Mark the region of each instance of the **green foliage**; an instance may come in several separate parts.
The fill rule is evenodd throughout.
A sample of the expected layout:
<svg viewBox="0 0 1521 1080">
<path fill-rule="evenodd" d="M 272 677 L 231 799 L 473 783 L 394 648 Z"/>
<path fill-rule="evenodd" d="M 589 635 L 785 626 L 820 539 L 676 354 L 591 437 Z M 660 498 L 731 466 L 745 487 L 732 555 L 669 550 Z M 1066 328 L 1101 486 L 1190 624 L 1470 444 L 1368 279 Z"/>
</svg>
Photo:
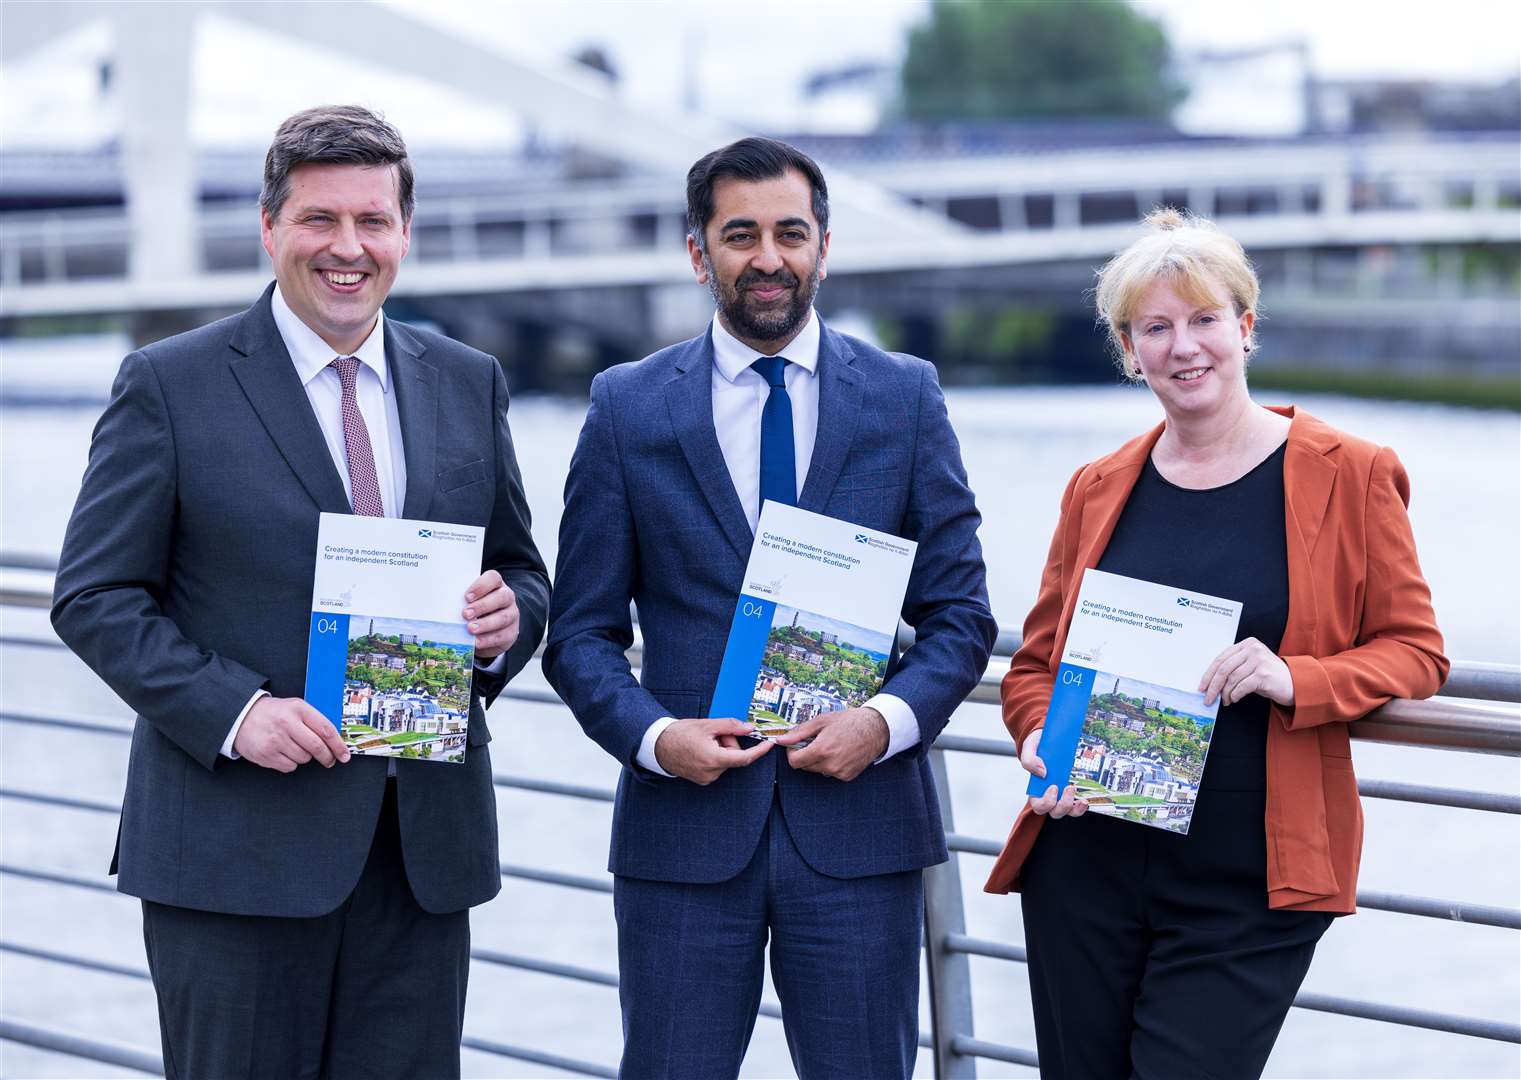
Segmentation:
<svg viewBox="0 0 1521 1080">
<path fill-rule="evenodd" d="M 1133 756 L 1149 752 L 1157 754 L 1175 773 L 1197 780 L 1201 774 L 1205 752 L 1213 731 L 1214 722 L 1200 723 L 1166 709 L 1143 709 L 1141 699 L 1122 694 L 1098 694 L 1089 699 L 1085 734 L 1105 743 L 1114 751 Z M 1095 713 L 1100 712 L 1117 714 L 1144 723 L 1144 731 L 1131 731 L 1120 722 L 1097 719 Z"/>
<path fill-rule="evenodd" d="M 1065 117 L 1166 119 L 1185 92 L 1169 71 L 1169 45 L 1160 24 L 1119 0 L 1040 0 L 1036 2 L 962 2 L 935 0 L 928 22 L 912 30 L 900 76 L 903 111 L 909 119 L 927 121 Z"/>
<path fill-rule="evenodd" d="M 825 644 L 816 632 L 797 627 L 783 626 L 771 630 L 762 663 L 781 673 L 789 683 L 828 686 L 849 702 L 858 704 L 876 692 L 885 673 L 886 660 L 876 661 L 866 652 L 840 644 Z M 785 655 L 782 649 L 788 645 L 796 645 L 822 656 L 821 667 L 815 667 L 801 659 Z"/>
<path fill-rule="evenodd" d="M 962 306 L 948 311 L 943 327 L 942 357 L 960 363 L 988 365 L 999 369 L 1018 368 L 1022 360 L 1045 353 L 1050 347 L 1057 320 L 1051 312 L 1011 307 Z"/>
<path fill-rule="evenodd" d="M 1340 369 L 1333 367 L 1290 366 L 1274 364 L 1252 367 L 1249 378 L 1253 388 L 1341 394 L 1358 397 L 1431 402 L 1484 409 L 1521 411 L 1521 379 L 1513 375 L 1475 375 L 1462 372 L 1442 372 L 1436 364 L 1428 371 L 1365 371 Z"/>
<path fill-rule="evenodd" d="M 444 709 L 464 712 L 468 707 L 471 673 L 463 662 L 463 654 L 449 647 L 429 644 L 401 644 L 398 635 L 375 635 L 358 636 L 350 641 L 348 651 L 350 659 L 348 678 L 365 683 L 378 692 L 415 689 L 432 695 Z M 354 663 L 352 657 L 364 654 L 382 654 L 399 657 L 405 661 L 406 668 L 397 669 L 364 663 Z"/>
</svg>

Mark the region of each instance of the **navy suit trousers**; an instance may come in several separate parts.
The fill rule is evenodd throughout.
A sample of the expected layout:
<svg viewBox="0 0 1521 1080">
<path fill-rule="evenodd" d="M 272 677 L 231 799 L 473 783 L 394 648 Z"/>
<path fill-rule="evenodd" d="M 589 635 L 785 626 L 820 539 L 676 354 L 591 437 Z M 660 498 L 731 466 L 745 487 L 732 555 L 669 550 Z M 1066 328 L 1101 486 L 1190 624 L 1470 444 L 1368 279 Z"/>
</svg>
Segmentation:
<svg viewBox="0 0 1521 1080">
<path fill-rule="evenodd" d="M 776 800 L 753 858 L 736 877 L 714 884 L 673 883 L 616 876 L 614 898 L 619 937 L 620 988 L 625 1046 L 619 1075 L 622 1080 L 721 1080 L 737 1076 L 751 1035 L 762 993 L 764 955 L 769 935 L 772 974 L 794 1067 L 802 1080 L 892 1080 L 911 1076 L 917 1052 L 919 963 L 922 926 L 922 874 L 920 870 L 839 879 L 818 873 L 800 856 Z"/>
</svg>

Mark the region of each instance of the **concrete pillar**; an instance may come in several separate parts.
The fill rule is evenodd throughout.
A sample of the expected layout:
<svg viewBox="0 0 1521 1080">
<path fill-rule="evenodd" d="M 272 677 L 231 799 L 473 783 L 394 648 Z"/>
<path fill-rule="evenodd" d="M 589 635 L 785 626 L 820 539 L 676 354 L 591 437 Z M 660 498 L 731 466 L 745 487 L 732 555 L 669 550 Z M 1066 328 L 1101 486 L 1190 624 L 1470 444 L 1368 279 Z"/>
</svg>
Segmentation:
<svg viewBox="0 0 1521 1080">
<path fill-rule="evenodd" d="M 524 249 L 523 254 L 525 258 L 549 258 L 553 253 L 553 227 L 548 219 L 529 218 L 524 221 Z"/>
<path fill-rule="evenodd" d="M 201 270 L 198 219 L 198 173 L 190 132 L 193 33 L 196 5 L 157 4 L 148 18 L 137 5 L 124 4 L 114 9 L 117 81 L 120 91 L 123 183 L 131 234 L 130 276 L 137 281 L 189 278 Z"/>
<path fill-rule="evenodd" d="M 1189 189 L 1187 196 L 1190 213 L 1201 217 L 1212 218 L 1215 212 L 1215 192 L 1213 188 L 1200 185 Z"/>
<path fill-rule="evenodd" d="M 1000 228 L 1005 231 L 1025 231 L 1028 227 L 1024 193 L 1001 194 L 998 199 Z"/>
<path fill-rule="evenodd" d="M 478 242 L 477 221 L 474 202 L 456 198 L 450 206 L 450 233 L 451 257 L 453 261 L 474 261 L 480 258 Z"/>
<path fill-rule="evenodd" d="M 1331 218 L 1350 214 L 1352 207 L 1352 177 L 1348 171 L 1336 170 L 1325 175 L 1321 182 L 1321 213 Z"/>
<path fill-rule="evenodd" d="M 1080 195 L 1076 192 L 1057 192 L 1054 197 L 1054 228 L 1059 229 L 1076 229 L 1082 225 L 1081 214 Z"/>
<path fill-rule="evenodd" d="M 1493 172 L 1476 175 L 1474 181 L 1473 210 L 1483 212 L 1494 211 L 1499 205 L 1499 189 L 1498 176 Z"/>
<path fill-rule="evenodd" d="M 685 214 L 659 210 L 656 214 L 655 243 L 658 250 L 663 251 L 686 250 L 687 224 Z"/>
</svg>

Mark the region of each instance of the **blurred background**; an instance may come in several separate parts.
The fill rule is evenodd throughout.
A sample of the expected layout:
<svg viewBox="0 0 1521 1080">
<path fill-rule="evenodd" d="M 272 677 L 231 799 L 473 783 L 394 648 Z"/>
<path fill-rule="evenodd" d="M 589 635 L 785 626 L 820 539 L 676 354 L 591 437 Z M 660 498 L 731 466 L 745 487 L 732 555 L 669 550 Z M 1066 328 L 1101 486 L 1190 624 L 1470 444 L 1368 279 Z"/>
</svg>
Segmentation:
<svg viewBox="0 0 1521 1080">
<path fill-rule="evenodd" d="M 358 102 L 383 112 L 407 137 L 418 175 L 413 247 L 386 308 L 498 355 L 514 393 L 512 418 L 541 548 L 553 560 L 563 479 L 594 373 L 701 331 L 712 307 L 685 259 L 683 174 L 698 155 L 747 132 L 786 138 L 819 159 L 830 182 L 834 216 L 830 271 L 817 305 L 830 325 L 937 363 L 980 506 L 995 614 L 1016 628 L 1029 606 L 1066 477 L 1161 417 L 1146 391 L 1120 385 L 1087 296 L 1095 269 L 1132 236 L 1139 215 L 1163 203 L 1212 217 L 1245 244 L 1263 276 L 1263 320 L 1250 378 L 1262 402 L 1298 402 L 1332 423 L 1397 448 L 1413 479 L 1412 520 L 1452 657 L 1514 666 L 1521 654 L 1521 9 L 1508 2 L 1107 0 L 988 3 L 828 0 L 750 5 L 693 2 L 5 3 L 0 11 L 0 558 L 9 596 L 45 593 L 99 411 L 126 350 L 248 306 L 270 279 L 255 203 L 267 141 L 282 118 L 312 104 Z M 0 611 L 0 860 L 101 879 L 113 837 L 111 814 L 3 797 L 26 788 L 106 802 L 120 798 L 125 740 L 25 723 L 26 715 L 125 719 L 124 708 L 51 640 L 43 609 L 10 603 Z M 44 946 L 142 965 L 134 903 L 0 873 L 1 936 L 0 1013 L 155 1049 L 153 1000 L 141 980 L 63 968 L 23 952 Z M 1370 913 L 1337 923 L 1308 988 L 1513 1021 L 1521 1011 L 1521 968 L 1512 931 Z M 1369 801 L 1364 884 L 1514 907 L 1521 898 L 1521 854 L 1512 817 Z M 1521 1077 L 1517 1045 L 1294 1010 L 1268 1072 L 1276 1077 Z M 469 1029 L 603 1063 L 617 1059 L 615 994 L 509 968 L 475 973 Z M 517 880 L 475 920 L 480 943 L 605 970 L 612 963 L 607 900 Z M 617 772 L 558 706 L 517 700 L 496 706 L 492 753 L 499 770 L 610 786 Z M 501 791 L 504 861 L 602 875 L 606 809 Z M 1359 774 L 1517 794 L 1517 759 L 1358 744 Z M 1006 758 L 952 765 L 957 827 L 973 836 L 1002 837 L 1023 784 Z M 981 961 L 973 969 L 978 1037 L 1033 1046 L 1022 967 Z M 987 861 L 962 858 L 971 930 L 1019 941 L 1018 904 L 978 893 Z M 9 1042 L 0 1042 L 0 1076 L 129 1075 Z M 778 1024 L 762 1017 L 745 1075 L 791 1075 Z M 563 1076 L 563 1072 L 470 1052 L 473 1076 Z M 966 705 L 951 731 L 1001 737 L 995 709 Z M 1021 1066 L 983 1062 L 981 1076 L 1033 1076 Z M 1403 836 L 1443 838 L 1407 852 Z"/>
</svg>

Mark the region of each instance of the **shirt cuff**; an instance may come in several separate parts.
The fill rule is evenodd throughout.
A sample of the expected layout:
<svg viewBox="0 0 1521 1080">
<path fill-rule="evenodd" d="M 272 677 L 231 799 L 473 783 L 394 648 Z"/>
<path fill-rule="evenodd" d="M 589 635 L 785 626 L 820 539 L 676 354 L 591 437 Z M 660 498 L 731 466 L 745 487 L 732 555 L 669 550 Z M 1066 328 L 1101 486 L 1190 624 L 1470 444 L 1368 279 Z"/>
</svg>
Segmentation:
<svg viewBox="0 0 1521 1080">
<path fill-rule="evenodd" d="M 637 763 L 642 767 L 660 776 L 674 778 L 674 774 L 667 772 L 659 765 L 655 753 L 655 745 L 663 731 L 677 720 L 673 717 L 663 717 L 652 723 L 643 736 L 636 758 Z"/>
<path fill-rule="evenodd" d="M 507 652 L 504 651 L 486 663 L 481 663 L 478 659 L 474 666 L 481 671 L 493 675 L 500 675 L 505 671 Z"/>
<path fill-rule="evenodd" d="M 240 712 L 220 748 L 220 754 L 232 760 L 238 760 L 241 756 L 233 749 L 236 738 L 244 721 L 253 705 L 262 698 L 271 696 L 267 690 L 259 689 L 249 700 Z"/>
<path fill-rule="evenodd" d="M 902 699 L 890 694 L 879 693 L 863 703 L 863 707 L 874 709 L 883 716 L 889 731 L 889 742 L 885 753 L 872 764 L 878 763 L 918 744 L 922 736 L 913 709 Z"/>
</svg>

